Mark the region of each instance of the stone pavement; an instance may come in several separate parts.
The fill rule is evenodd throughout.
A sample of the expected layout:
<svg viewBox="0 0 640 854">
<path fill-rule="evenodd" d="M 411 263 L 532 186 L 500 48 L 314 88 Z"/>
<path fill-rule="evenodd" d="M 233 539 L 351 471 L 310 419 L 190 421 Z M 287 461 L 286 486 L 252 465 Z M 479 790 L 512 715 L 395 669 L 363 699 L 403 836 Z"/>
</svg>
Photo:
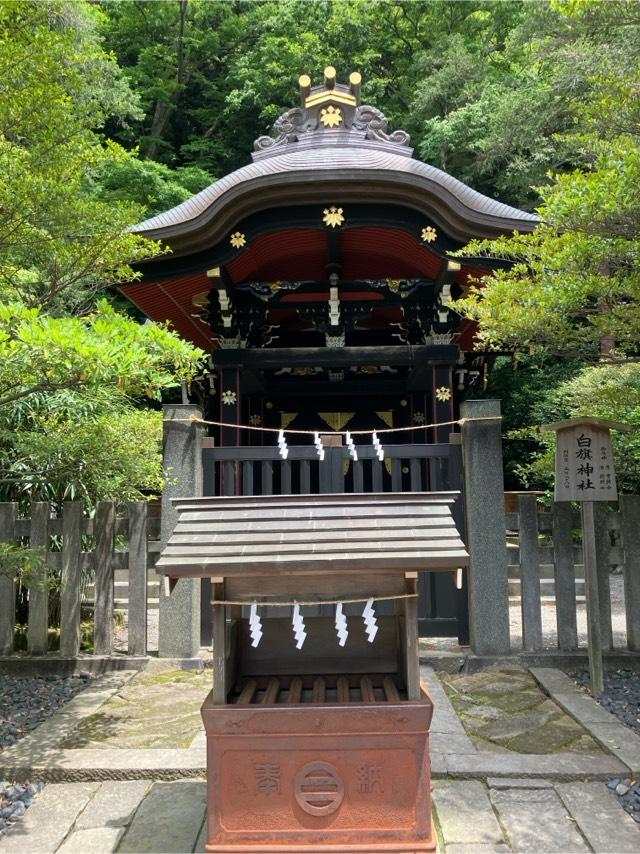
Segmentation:
<svg viewBox="0 0 640 854">
<path fill-rule="evenodd" d="M 605 782 L 613 776 L 628 776 L 640 766 L 636 750 L 640 739 L 578 690 L 568 678 L 555 669 L 532 670 L 537 683 L 604 749 L 596 755 L 563 752 L 540 755 L 510 752 L 480 753 L 456 714 L 434 671 L 425 667 L 422 674 L 434 699 L 435 711 L 431 729 L 434 817 L 439 836 L 439 854 L 484 854 L 490 852 L 640 852 L 640 827 L 625 813 Z M 17 777 L 48 780 L 47 787 L 8 834 L 0 840 L 0 854 L 106 854 L 110 852 L 204 852 L 206 797 L 204 774 L 204 733 L 199 732 L 187 749 L 145 748 L 60 749 L 79 723 L 129 683 L 129 673 L 117 677 L 109 677 L 89 695 L 74 698 L 61 713 L 0 756 L 0 778 Z"/>
<path fill-rule="evenodd" d="M 489 778 L 486 783 L 478 780 L 434 780 L 434 813 L 441 854 L 488 854 L 492 852 L 524 852 L 568 854 L 575 852 L 614 852 L 636 854 L 640 849 L 640 829 L 621 809 L 604 782 L 553 783 L 547 780 L 519 780 L 515 778 Z M 51 784 L 0 845 L 1 854 L 104 854 L 119 852 L 204 852 L 206 783 L 202 780 L 159 782 L 137 780 L 84 783 Z"/>
</svg>

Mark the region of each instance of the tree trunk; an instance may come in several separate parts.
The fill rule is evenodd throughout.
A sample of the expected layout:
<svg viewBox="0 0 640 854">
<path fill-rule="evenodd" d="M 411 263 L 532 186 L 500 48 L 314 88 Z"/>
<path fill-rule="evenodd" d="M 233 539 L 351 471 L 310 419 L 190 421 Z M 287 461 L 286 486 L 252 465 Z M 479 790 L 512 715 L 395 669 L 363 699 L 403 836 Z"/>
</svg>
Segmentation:
<svg viewBox="0 0 640 854">
<path fill-rule="evenodd" d="M 156 159 L 159 149 L 159 142 L 162 138 L 169 122 L 171 116 L 175 110 L 183 90 L 187 77 L 184 44 L 184 37 L 188 5 L 188 0 L 179 0 L 179 23 L 176 43 L 177 51 L 177 66 L 175 78 L 176 84 L 175 88 L 169 99 L 158 98 L 155 109 L 150 132 L 150 138 L 144 149 L 144 154 L 151 159 Z"/>
</svg>

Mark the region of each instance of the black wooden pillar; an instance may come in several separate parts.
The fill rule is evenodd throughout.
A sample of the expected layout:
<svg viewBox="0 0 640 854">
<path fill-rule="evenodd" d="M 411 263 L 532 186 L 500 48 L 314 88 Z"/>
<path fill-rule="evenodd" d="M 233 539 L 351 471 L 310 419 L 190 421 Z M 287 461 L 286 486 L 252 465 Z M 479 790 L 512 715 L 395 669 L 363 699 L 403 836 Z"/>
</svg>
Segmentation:
<svg viewBox="0 0 640 854">
<path fill-rule="evenodd" d="M 220 387 L 219 394 L 219 421 L 226 424 L 239 426 L 226 426 L 220 428 L 220 447 L 241 446 L 241 432 L 240 428 L 242 407 L 241 400 L 240 365 L 227 365 L 219 370 Z M 220 494 L 234 494 L 241 487 L 240 478 L 239 463 L 234 463 L 231 471 L 225 471 L 225 466 L 221 466 L 220 477 Z"/>
</svg>

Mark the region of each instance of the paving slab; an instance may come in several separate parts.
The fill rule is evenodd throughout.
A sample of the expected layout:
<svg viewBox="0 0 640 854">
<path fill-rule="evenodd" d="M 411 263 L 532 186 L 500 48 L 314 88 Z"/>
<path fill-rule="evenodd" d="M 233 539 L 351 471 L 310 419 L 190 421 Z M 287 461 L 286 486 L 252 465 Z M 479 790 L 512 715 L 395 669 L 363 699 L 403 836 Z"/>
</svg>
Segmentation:
<svg viewBox="0 0 640 854">
<path fill-rule="evenodd" d="M 176 781 L 156 783 L 140 806 L 117 850 L 121 852 L 153 852 L 153 854 L 165 854 L 165 852 L 192 852 L 195 846 L 204 820 L 206 805 L 206 783 L 202 781 Z"/>
<path fill-rule="evenodd" d="M 550 780 L 530 778 L 488 777 L 487 784 L 490 788 L 503 789 L 517 788 L 526 789 L 537 789 L 552 788 L 553 784 Z"/>
<path fill-rule="evenodd" d="M 618 854 L 637 854 L 640 850 L 640 827 L 622 808 L 613 793 L 603 783 L 589 782 L 587 783 L 570 783 L 557 785 L 556 790 L 564 803 L 568 812 L 574 817 L 581 831 L 595 852 L 614 852 Z"/>
<path fill-rule="evenodd" d="M 446 849 L 452 844 L 468 846 L 473 844 L 492 845 L 504 842 L 504 837 L 492 808 L 485 786 L 478 781 L 438 781 L 434 784 L 433 800 Z"/>
<path fill-rule="evenodd" d="M 75 783 L 63 785 L 49 785 L 26 812 L 23 818 L 0 842 L 2 854 L 52 854 L 61 844 L 69 832 L 75 820 L 99 787 L 99 783 Z"/>
<path fill-rule="evenodd" d="M 107 826 L 115 828 L 123 827 L 129 823 L 139 805 L 152 785 L 152 780 L 135 780 L 131 781 L 107 781 L 102 783 L 92 799 L 77 819 L 74 829 L 76 831 Z"/>
<path fill-rule="evenodd" d="M 77 727 L 86 717 L 95 713 L 135 675 L 136 671 L 126 670 L 99 677 L 93 685 L 84 689 L 58 711 L 10 748 L 4 749 L 1 759 L 3 765 L 10 765 L 13 759 L 19 757 L 22 764 L 34 762 L 47 751 L 53 749 Z"/>
<path fill-rule="evenodd" d="M 430 732 L 429 741 L 431 750 L 439 753 L 464 754 L 476 754 L 477 750 L 475 746 L 467 736 L 454 733 Z"/>
<path fill-rule="evenodd" d="M 512 850 L 504 843 L 498 843 L 496 844 L 450 844 L 446 846 L 446 854 L 508 854 Z"/>
<path fill-rule="evenodd" d="M 612 715 L 614 722 L 605 724 L 599 723 L 589 725 L 590 734 L 608 751 L 627 766 L 632 775 L 640 774 L 640 738 L 630 729 L 621 723 Z"/>
<path fill-rule="evenodd" d="M 206 849 L 205 847 L 207 839 L 207 832 L 208 828 L 206 814 L 205 818 L 199 833 L 194 850 L 194 854 L 206 854 Z"/>
<path fill-rule="evenodd" d="M 430 667 L 420 667 L 421 677 L 425 682 L 434 705 L 434 711 L 430 729 L 430 733 L 445 733 L 458 735 L 467 739 L 471 752 L 475 751 L 473 744 L 468 738 L 466 732 L 438 678 L 434 669 Z"/>
<path fill-rule="evenodd" d="M 72 832 L 57 850 L 56 854 L 109 854 L 116 851 L 117 846 L 124 832 L 124 827 L 94 827 Z"/>
<path fill-rule="evenodd" d="M 604 755 L 592 756 L 570 753 L 563 753 L 540 755 L 508 753 L 479 753 L 474 755 L 447 754 L 446 759 L 447 772 L 449 776 L 459 778 L 518 777 L 531 776 L 560 781 L 570 781 L 587 777 L 598 780 L 607 780 L 615 776 L 628 775 L 628 767 L 613 756 Z"/>
<path fill-rule="evenodd" d="M 576 854 L 590 850 L 571 820 L 562 801 L 554 789 L 519 789 L 492 789 L 490 793 L 491 801 L 497 810 L 501 823 L 505 829 L 512 849 L 520 854 L 543 852 L 565 854 Z"/>
</svg>

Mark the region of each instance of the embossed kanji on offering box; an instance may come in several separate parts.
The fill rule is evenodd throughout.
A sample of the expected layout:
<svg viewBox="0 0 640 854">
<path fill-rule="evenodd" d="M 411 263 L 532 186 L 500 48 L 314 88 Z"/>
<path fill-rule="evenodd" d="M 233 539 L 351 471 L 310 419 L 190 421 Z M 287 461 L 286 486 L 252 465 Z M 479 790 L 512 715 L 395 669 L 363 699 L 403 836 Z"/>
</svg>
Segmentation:
<svg viewBox="0 0 640 854">
<path fill-rule="evenodd" d="M 451 514 L 456 493 L 379 494 L 219 497 L 177 500 L 178 521 L 156 568 L 170 578 L 208 576 L 212 578 L 214 633 L 214 685 L 202 709 L 208 744 L 208 852 L 434 852 L 436 841 L 431 817 L 429 736 L 433 705 L 419 675 L 416 582 L 421 571 L 458 571 L 469 559 Z"/>
</svg>

